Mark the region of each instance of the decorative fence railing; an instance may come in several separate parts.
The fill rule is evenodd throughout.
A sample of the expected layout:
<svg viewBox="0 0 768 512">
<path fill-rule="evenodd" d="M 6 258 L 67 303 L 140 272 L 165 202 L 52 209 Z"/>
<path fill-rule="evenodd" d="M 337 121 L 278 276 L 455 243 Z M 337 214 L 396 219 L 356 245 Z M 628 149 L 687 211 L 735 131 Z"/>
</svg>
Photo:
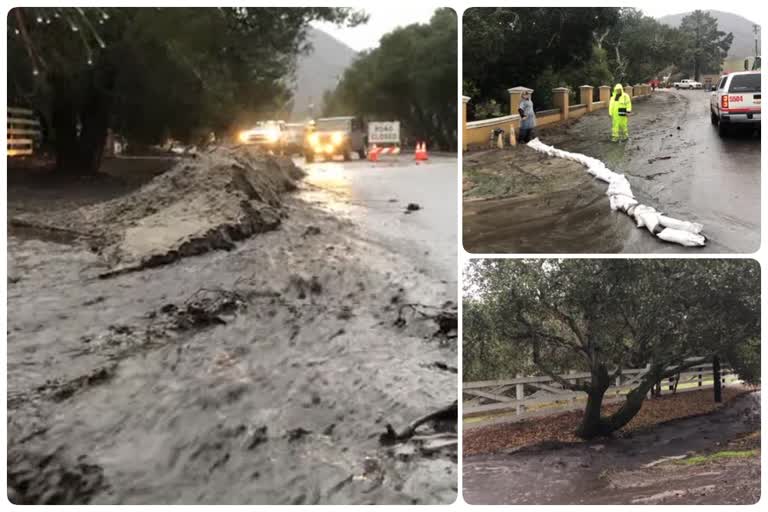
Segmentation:
<svg viewBox="0 0 768 512">
<path fill-rule="evenodd" d="M 37 142 L 41 140 L 42 135 L 40 123 L 35 114 L 32 110 L 20 108 L 7 107 L 7 153 L 9 157 L 22 156 L 29 156 L 34 154 L 35 146 Z"/>
<path fill-rule="evenodd" d="M 514 417 L 521 419 L 529 416 L 550 414 L 577 405 L 581 401 L 586 400 L 586 393 L 565 389 L 552 378 L 545 376 L 520 376 L 510 379 L 469 382 L 463 384 L 463 417 L 506 413 L 514 413 Z M 691 391 L 713 387 L 712 363 L 707 363 L 691 367 L 661 383 L 661 394 Z M 643 377 L 649 371 L 649 367 L 637 369 L 623 369 L 605 395 L 605 403 L 620 401 Z M 567 381 L 576 382 L 590 378 L 590 374 L 585 372 L 573 372 L 559 376 Z M 723 385 L 738 382 L 738 378 L 729 368 L 723 368 L 720 373 Z"/>
</svg>

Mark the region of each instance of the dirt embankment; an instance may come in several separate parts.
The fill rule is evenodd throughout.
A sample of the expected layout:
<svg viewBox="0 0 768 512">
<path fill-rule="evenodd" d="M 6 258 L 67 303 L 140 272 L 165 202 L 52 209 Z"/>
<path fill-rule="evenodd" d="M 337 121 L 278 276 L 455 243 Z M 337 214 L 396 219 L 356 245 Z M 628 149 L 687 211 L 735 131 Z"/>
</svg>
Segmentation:
<svg viewBox="0 0 768 512">
<path fill-rule="evenodd" d="M 105 276 L 171 262 L 186 256 L 201 254 L 216 249 L 233 249 L 233 242 L 277 228 L 285 214 L 280 194 L 296 189 L 296 182 L 304 173 L 289 160 L 242 149 L 217 148 L 192 159 L 186 159 L 129 194 L 104 202 L 88 205 L 53 216 L 49 211 L 17 215 L 11 219 L 12 227 L 45 230 L 88 240 L 93 250 L 102 256 L 106 265 Z"/>
</svg>

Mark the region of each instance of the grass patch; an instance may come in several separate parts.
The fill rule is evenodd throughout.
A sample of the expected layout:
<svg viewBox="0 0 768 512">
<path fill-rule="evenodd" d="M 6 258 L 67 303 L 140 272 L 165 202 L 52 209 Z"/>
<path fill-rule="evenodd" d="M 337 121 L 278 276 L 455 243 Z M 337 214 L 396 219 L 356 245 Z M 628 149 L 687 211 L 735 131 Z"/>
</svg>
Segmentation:
<svg viewBox="0 0 768 512">
<path fill-rule="evenodd" d="M 687 459 L 676 461 L 676 464 L 689 465 L 703 464 L 705 463 L 723 459 L 746 458 L 755 456 L 759 453 L 757 449 L 752 450 L 736 451 L 723 451 L 705 455 L 694 456 Z"/>
</svg>

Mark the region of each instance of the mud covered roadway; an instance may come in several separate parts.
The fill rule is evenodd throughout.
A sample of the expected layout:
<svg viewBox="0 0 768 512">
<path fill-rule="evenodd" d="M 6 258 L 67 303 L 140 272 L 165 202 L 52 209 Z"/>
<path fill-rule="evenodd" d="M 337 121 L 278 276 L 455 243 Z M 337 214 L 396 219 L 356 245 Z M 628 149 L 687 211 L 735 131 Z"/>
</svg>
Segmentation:
<svg viewBox="0 0 768 512">
<path fill-rule="evenodd" d="M 760 498 L 760 391 L 739 396 L 716 411 L 707 415 L 672 421 L 627 437 L 581 443 L 541 444 L 504 453 L 463 457 L 463 497 L 472 504 L 755 504 Z M 735 457 L 719 457 L 725 453 Z"/>
<path fill-rule="evenodd" d="M 626 175 L 638 200 L 672 216 L 703 224 L 708 243 L 705 248 L 688 248 L 662 242 L 634 225 L 630 219 L 609 209 L 604 185 L 589 177 L 577 177 L 572 163 L 528 153 L 527 148 L 464 155 L 464 169 L 481 178 L 464 193 L 464 244 L 468 251 L 478 253 L 537 252 L 640 253 L 694 252 L 745 253 L 757 251 L 760 241 L 760 134 L 749 130 L 741 130 L 721 139 L 709 119 L 709 93 L 702 91 L 657 91 L 649 98 L 635 101 L 630 125 L 630 140 L 626 143 L 610 143 L 610 119 L 603 109 L 561 126 L 541 129 L 538 134 L 542 142 L 567 151 L 581 153 L 600 159 L 613 171 Z"/>
<path fill-rule="evenodd" d="M 172 263 L 104 277 L 104 261 L 85 241 L 59 232 L 11 226 L 8 241 L 8 495 L 16 503 L 231 504 L 451 503 L 457 496 L 456 413 L 434 417 L 400 440 L 387 439 L 388 425 L 401 434 L 412 421 L 452 404 L 457 399 L 456 348 L 456 234 L 437 227 L 430 231 L 430 216 L 452 198 L 394 184 L 376 197 L 364 173 L 351 173 L 346 167 L 366 168 L 367 162 L 333 163 L 368 193 L 365 204 L 345 191 L 327 189 L 312 181 L 281 197 L 279 226 L 221 249 L 186 257 Z M 8 187 L 11 216 L 27 211 L 45 211 L 45 200 L 57 195 L 57 207 L 68 208 L 60 193 L 37 193 L 30 184 Z M 456 159 L 417 168 L 406 162 L 389 176 L 395 181 L 417 172 L 434 172 L 430 178 L 455 192 Z M 389 218 L 386 228 L 370 229 L 371 218 Z M 311 178 L 326 163 L 304 168 Z M 377 169 L 376 180 L 386 181 L 386 169 Z M 432 248 L 453 246 L 453 255 Z M 117 186 L 104 199 L 123 193 Z M 411 201 L 421 209 L 405 213 Z"/>
</svg>

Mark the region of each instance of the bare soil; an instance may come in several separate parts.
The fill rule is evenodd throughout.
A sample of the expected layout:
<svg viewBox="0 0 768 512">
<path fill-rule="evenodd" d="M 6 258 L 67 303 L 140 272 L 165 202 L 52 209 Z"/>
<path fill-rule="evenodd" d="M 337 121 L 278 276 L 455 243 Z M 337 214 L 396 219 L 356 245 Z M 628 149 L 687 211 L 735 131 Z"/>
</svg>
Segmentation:
<svg viewBox="0 0 768 512">
<path fill-rule="evenodd" d="M 464 456 L 463 462 L 463 495 L 468 503 L 479 504 L 755 504 L 760 498 L 760 391 L 741 395 L 729 401 L 725 406 L 707 414 L 673 420 L 611 438 L 576 443 L 553 441 L 524 446 L 494 453 Z"/>
</svg>

